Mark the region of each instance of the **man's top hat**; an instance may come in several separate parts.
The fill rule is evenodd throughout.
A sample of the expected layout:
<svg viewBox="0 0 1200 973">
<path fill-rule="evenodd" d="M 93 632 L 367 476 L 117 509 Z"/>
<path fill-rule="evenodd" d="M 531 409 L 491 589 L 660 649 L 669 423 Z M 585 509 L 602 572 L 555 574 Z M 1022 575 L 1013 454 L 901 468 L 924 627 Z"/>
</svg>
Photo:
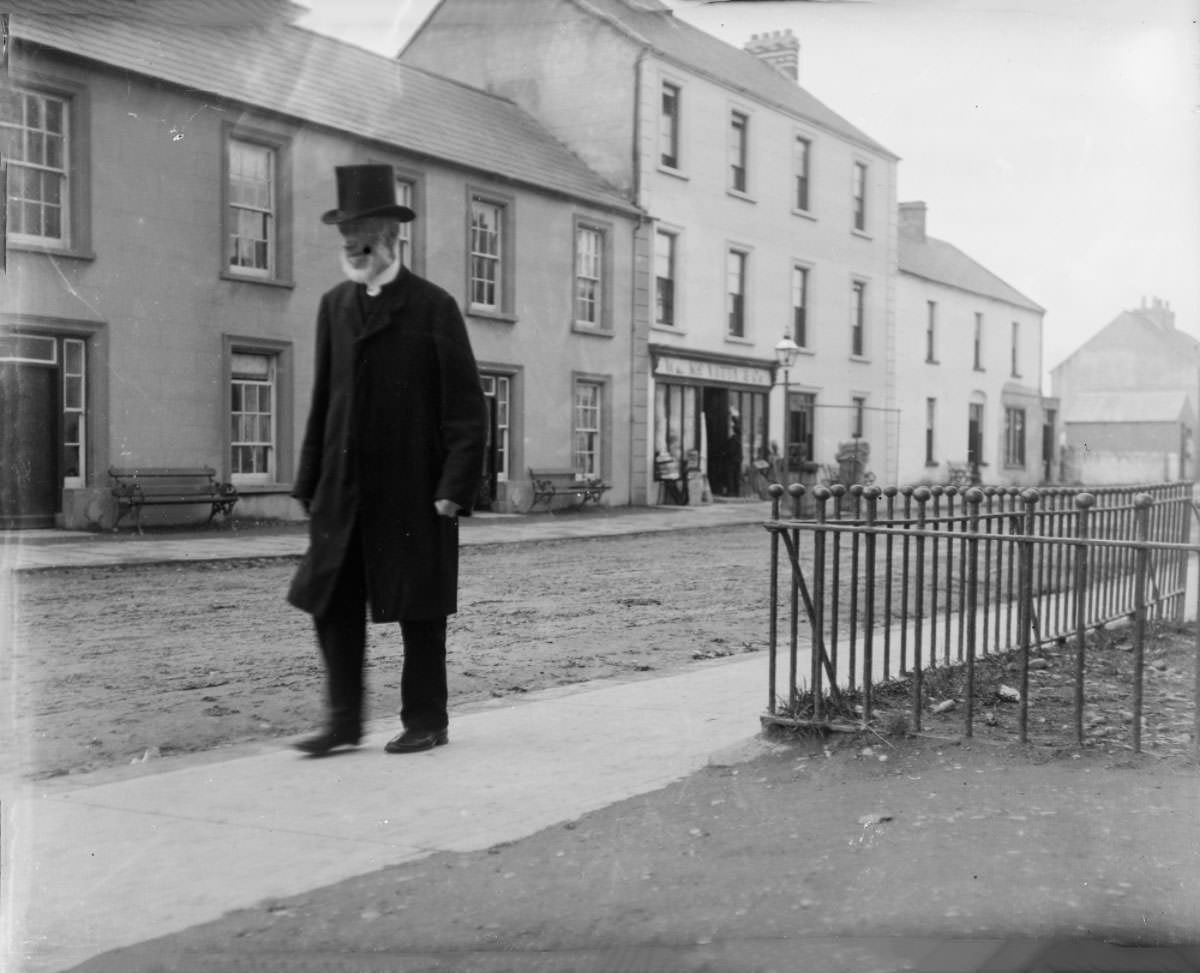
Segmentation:
<svg viewBox="0 0 1200 973">
<path fill-rule="evenodd" d="M 416 214 L 407 207 L 397 204 L 395 191 L 396 181 L 393 166 L 386 164 L 365 164 L 335 167 L 336 176 L 338 208 L 323 213 L 321 220 L 327 224 L 337 224 L 367 217 L 390 217 L 402 222 L 412 221 Z"/>
</svg>

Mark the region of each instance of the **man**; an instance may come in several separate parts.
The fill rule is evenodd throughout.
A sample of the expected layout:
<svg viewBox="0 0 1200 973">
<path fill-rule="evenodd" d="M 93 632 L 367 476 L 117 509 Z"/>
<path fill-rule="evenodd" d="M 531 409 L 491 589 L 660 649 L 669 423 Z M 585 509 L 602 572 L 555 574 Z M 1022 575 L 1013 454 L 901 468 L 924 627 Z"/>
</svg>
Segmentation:
<svg viewBox="0 0 1200 973">
<path fill-rule="evenodd" d="M 287 594 L 292 604 L 312 614 L 328 680 L 329 718 L 323 730 L 295 745 L 312 756 L 359 743 L 362 734 L 367 607 L 373 623 L 399 621 L 404 641 L 400 716 L 404 730 L 385 745 L 389 753 L 412 753 L 447 743 L 446 620 L 457 608 L 458 515 L 468 515 L 479 487 L 485 444 L 485 402 L 462 315 L 451 295 L 403 267 L 399 249 L 400 224 L 414 219 L 413 210 L 396 204 L 394 171 L 388 165 L 357 165 L 336 169 L 338 206 L 321 217 L 341 231 L 344 281 L 323 295 L 318 313 L 312 402 L 293 492 L 310 516 L 310 545 Z"/>
</svg>

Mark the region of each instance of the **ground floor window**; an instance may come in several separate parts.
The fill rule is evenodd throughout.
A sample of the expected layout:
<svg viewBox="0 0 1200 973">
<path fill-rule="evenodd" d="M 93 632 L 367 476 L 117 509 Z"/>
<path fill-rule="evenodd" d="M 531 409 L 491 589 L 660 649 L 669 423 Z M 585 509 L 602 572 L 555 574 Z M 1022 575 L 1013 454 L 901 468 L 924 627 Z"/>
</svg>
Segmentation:
<svg viewBox="0 0 1200 973">
<path fill-rule="evenodd" d="M 276 424 L 277 418 L 276 355 L 234 351 L 231 360 L 230 436 L 231 478 L 245 482 L 269 482 L 276 479 Z"/>
<path fill-rule="evenodd" d="M 492 374 L 481 374 L 482 388 L 489 407 L 489 434 L 491 438 L 488 445 L 488 456 L 485 462 L 491 462 L 491 469 L 484 472 L 500 481 L 508 481 L 510 473 L 510 435 L 511 379 L 510 375 Z"/>
<path fill-rule="evenodd" d="M 1024 467 L 1026 462 L 1025 435 L 1025 410 L 1021 408 L 1005 408 L 1005 465 Z"/>
<path fill-rule="evenodd" d="M 788 396 L 786 460 L 788 471 L 799 472 L 805 463 L 813 463 L 815 456 L 814 435 L 816 396 L 810 393 L 790 392 Z"/>
<path fill-rule="evenodd" d="M 63 344 L 62 393 L 63 428 L 62 439 L 63 485 L 69 488 L 77 488 L 83 485 L 86 475 L 86 342 L 78 339 L 64 339 Z"/>
<path fill-rule="evenodd" d="M 573 465 L 577 476 L 594 477 L 602 475 L 602 429 L 603 385 L 597 382 L 580 380 L 575 383 L 574 410 L 574 438 Z"/>
</svg>

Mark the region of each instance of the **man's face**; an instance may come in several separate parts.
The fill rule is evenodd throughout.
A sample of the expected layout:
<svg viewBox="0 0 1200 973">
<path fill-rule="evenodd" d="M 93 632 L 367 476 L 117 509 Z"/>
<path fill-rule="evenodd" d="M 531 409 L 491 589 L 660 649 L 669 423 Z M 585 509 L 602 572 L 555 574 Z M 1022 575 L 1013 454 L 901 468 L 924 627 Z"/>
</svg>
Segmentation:
<svg viewBox="0 0 1200 973">
<path fill-rule="evenodd" d="M 339 224 L 338 228 L 343 238 L 341 258 L 343 269 L 349 279 L 360 282 L 368 280 L 392 264 L 396 256 L 397 226 L 394 221 L 374 218 L 367 218 Z"/>
</svg>

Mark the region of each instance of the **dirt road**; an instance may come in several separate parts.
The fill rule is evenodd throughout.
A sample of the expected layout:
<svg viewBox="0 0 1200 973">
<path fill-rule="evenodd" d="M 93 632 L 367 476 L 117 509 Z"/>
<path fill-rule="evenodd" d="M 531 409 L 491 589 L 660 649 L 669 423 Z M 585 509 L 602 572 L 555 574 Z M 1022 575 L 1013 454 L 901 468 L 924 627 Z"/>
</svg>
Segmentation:
<svg viewBox="0 0 1200 973">
<path fill-rule="evenodd" d="M 14 644 L 0 683 L 0 700 L 15 700 L 16 746 L 5 751 L 0 773 L 53 776 L 303 732 L 319 724 L 322 716 L 322 673 L 308 618 L 282 600 L 294 561 L 252 561 L 28 573 L 18 576 Z M 452 704 L 622 674 L 669 670 L 699 659 L 763 650 L 766 638 L 765 590 L 766 550 L 761 530 L 745 526 L 703 531 L 465 548 L 462 553 L 460 612 L 451 622 L 449 672 Z M 398 708 L 402 645 L 397 625 L 371 626 L 368 673 L 370 717 L 385 718 Z"/>
</svg>

